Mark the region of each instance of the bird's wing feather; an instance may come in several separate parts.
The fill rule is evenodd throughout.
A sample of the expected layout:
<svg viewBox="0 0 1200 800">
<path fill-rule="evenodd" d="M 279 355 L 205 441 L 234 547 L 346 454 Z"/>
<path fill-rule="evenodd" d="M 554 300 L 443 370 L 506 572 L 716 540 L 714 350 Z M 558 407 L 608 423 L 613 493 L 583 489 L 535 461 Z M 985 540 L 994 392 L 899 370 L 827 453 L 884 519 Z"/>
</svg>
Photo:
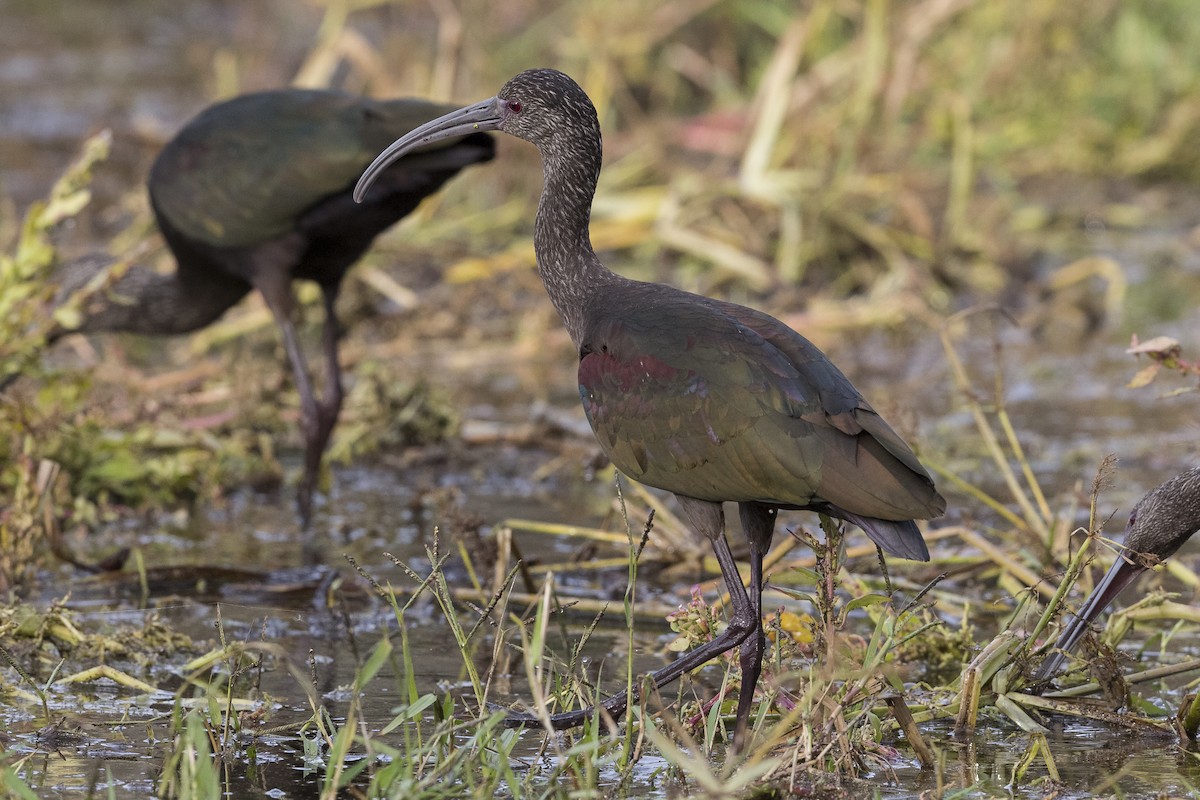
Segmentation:
<svg viewBox="0 0 1200 800">
<path fill-rule="evenodd" d="M 794 364 L 800 365 L 818 390 L 828 424 L 845 434 L 858 438 L 859 446 L 872 452 L 871 464 L 861 463 L 861 459 L 850 463 L 844 462 L 833 466 L 869 469 L 887 464 L 890 472 L 899 475 L 905 474 L 891 467 L 887 455 L 900 462 L 911 474 L 911 492 L 927 501 L 927 516 L 938 516 L 945 511 L 945 500 L 934 491 L 932 479 L 910 447 L 858 392 L 840 370 L 812 343 L 779 321 L 761 312 L 733 304 L 721 303 L 729 313 L 759 334 Z M 852 474 L 844 477 L 860 482 L 866 476 Z"/>
<path fill-rule="evenodd" d="M 674 291 L 643 292 L 634 288 L 629 298 L 609 296 L 603 321 L 586 332 L 579 374 L 580 391 L 588 417 L 602 445 L 619 469 L 651 485 L 704 500 L 751 500 L 803 507 L 836 505 L 863 516 L 897 520 L 940 514 L 940 497 L 910 451 L 816 347 L 771 317 L 744 308 Z"/>
<path fill-rule="evenodd" d="M 348 192 L 370 161 L 394 139 L 450 108 L 417 100 L 375 101 L 335 92 L 286 90 L 245 95 L 207 109 L 185 127 L 164 149 L 151 169 L 150 190 L 157 210 L 185 235 L 213 245 L 234 247 L 254 244 L 287 233 L 299 215 L 319 199 L 340 192 Z"/>
</svg>

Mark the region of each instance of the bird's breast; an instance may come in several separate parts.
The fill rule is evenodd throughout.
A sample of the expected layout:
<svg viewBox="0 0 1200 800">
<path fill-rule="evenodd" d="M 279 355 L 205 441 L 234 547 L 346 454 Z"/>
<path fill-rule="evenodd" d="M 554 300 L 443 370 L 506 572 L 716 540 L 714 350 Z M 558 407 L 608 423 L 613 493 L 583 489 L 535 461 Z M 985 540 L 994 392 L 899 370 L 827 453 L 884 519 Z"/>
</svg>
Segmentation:
<svg viewBox="0 0 1200 800">
<path fill-rule="evenodd" d="M 623 393 L 630 393 L 657 383 L 674 381 L 684 372 L 655 355 L 643 354 L 619 358 L 613 353 L 607 344 L 597 346 L 586 346 L 581 350 L 584 354 L 580 363 L 579 376 L 581 388 L 605 386 Z"/>
</svg>

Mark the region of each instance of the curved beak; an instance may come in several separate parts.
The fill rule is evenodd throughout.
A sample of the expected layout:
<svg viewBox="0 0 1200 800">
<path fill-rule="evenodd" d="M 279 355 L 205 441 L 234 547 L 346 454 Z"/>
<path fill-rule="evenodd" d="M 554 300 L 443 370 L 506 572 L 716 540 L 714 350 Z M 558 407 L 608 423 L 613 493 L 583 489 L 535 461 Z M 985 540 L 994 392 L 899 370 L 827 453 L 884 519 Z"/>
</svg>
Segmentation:
<svg viewBox="0 0 1200 800">
<path fill-rule="evenodd" d="M 1035 680 L 1039 681 L 1053 676 L 1066 661 L 1066 653 L 1073 649 L 1087 631 L 1089 626 L 1110 603 L 1139 575 L 1144 571 L 1145 567 L 1129 559 L 1121 552 L 1105 576 L 1094 588 L 1079 611 L 1067 626 L 1063 629 L 1050 654 L 1035 673 Z"/>
<path fill-rule="evenodd" d="M 449 113 L 424 124 L 404 135 L 388 147 L 367 167 L 355 187 L 353 195 L 355 202 L 361 203 L 368 189 L 381 172 L 401 157 L 417 149 L 442 140 L 481 131 L 498 131 L 501 121 L 501 110 L 505 104 L 497 97 L 493 97 Z"/>
</svg>

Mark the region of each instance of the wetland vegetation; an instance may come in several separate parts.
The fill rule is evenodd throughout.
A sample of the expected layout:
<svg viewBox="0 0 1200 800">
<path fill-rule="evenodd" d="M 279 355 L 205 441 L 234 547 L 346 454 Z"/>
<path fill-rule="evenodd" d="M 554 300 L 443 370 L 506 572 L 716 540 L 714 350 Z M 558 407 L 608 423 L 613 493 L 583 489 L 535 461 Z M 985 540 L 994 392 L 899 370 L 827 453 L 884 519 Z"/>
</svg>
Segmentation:
<svg viewBox="0 0 1200 800">
<path fill-rule="evenodd" d="M 1200 19 L 1185 0 L 1017 4 L 988 0 L 656 2 L 269 2 L 265 4 L 14 1 L 0 32 L 0 164 L 0 380 L 19 376 L 0 393 L 0 761 L 5 791 L 23 797 L 891 796 L 1191 796 L 1200 778 L 1193 747 L 1197 656 L 1194 545 L 1138 585 L 1056 691 L 1034 685 L 1031 676 L 1059 623 L 1106 569 L 1132 502 L 1167 477 L 1199 463 L 1200 219 L 1199 215 Z M 606 159 L 593 216 L 593 242 L 616 271 L 764 308 L 818 343 L 917 449 L 949 501 L 948 515 L 925 526 L 933 562 L 880 564 L 857 530 L 842 534 L 807 514 L 786 515 L 768 562 L 769 648 L 752 750 L 737 764 L 723 750 L 738 678 L 735 659 L 712 665 L 636 705 L 613 727 L 597 722 L 565 735 L 503 728 L 501 708 L 571 708 L 618 690 L 725 624 L 718 568 L 660 496 L 613 476 L 579 414 L 571 346 L 532 269 L 532 212 L 541 176 L 533 149 L 502 141 L 497 161 L 459 178 L 394 230 L 351 272 L 341 301 L 350 389 L 311 529 L 323 559 L 303 564 L 292 500 L 299 466 L 298 403 L 268 311 L 254 298 L 186 340 L 79 336 L 45 347 L 52 325 L 72 323 L 86 297 L 56 303 L 56 269 L 89 251 L 171 269 L 146 207 L 144 176 L 156 150 L 203 105 L 239 92 L 291 83 L 464 102 L 491 95 L 509 74 L 543 64 L 573 74 L 598 104 Z M 309 342 L 319 337 L 320 301 L 307 292 L 300 322 Z M 83 290 L 104 293 L 117 272 Z"/>
</svg>

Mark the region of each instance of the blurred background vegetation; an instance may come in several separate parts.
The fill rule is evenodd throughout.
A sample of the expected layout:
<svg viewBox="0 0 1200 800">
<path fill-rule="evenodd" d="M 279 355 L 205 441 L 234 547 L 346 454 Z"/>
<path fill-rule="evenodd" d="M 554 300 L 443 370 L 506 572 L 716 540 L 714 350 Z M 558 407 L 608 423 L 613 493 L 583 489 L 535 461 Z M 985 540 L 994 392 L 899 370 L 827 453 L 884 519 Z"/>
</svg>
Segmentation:
<svg viewBox="0 0 1200 800">
<path fill-rule="evenodd" d="M 1139 308 L 1141 321 L 1186 315 L 1195 283 L 1194 183 L 1200 176 L 1200 16 L 1187 0 L 1013 3 L 1000 0 L 717 0 L 541 2 L 326 0 L 240 4 L 205 0 L 166 10 L 154 3 L 7 0 L 9 71 L 1 90 L 10 109 L 0 130 L 4 199 L 0 216 L 0 375 L 24 375 L 0 399 L 0 532 L 10 540 L 52 526 L 89 524 L 127 509 L 177 506 L 240 485 L 270 486 L 282 476 L 275 439 L 294 435 L 295 401 L 268 313 L 255 299 L 186 342 L 110 338 L 96 347 L 80 339 L 43 354 L 57 265 L 99 248 L 121 259 L 157 259 L 171 269 L 152 230 L 143 188 L 148 165 L 163 142 L 204 105 L 237 93 L 292 83 L 386 96 L 416 95 L 464 102 L 489 96 L 521 68 L 552 65 L 573 75 L 596 101 L 605 133 L 606 161 L 592 221 L 596 247 L 617 271 L 755 304 L 781 316 L 826 347 L 843 333 L 939 328 L 954 311 L 994 302 L 1056 336 L 1083 337 L 1120 318 L 1133 265 L 1097 251 L 1089 230 L 1166 228 L 1179 238 L 1175 256 L 1193 275 Z M 571 403 L 568 345 L 531 269 L 533 209 L 541 175 L 534 149 L 503 140 L 498 163 L 461 179 L 382 239 L 343 297 L 353 389 L 332 453 L 341 459 L 454 434 L 464 409 L 482 397 Z M 102 162 L 108 139 L 98 139 L 59 190 L 49 185 L 81 151 L 86 134 L 112 127 L 112 155 Z M 896 356 L 909 386 L 921 369 Z M 314 290 L 306 318 L 315 328 Z"/>
</svg>

